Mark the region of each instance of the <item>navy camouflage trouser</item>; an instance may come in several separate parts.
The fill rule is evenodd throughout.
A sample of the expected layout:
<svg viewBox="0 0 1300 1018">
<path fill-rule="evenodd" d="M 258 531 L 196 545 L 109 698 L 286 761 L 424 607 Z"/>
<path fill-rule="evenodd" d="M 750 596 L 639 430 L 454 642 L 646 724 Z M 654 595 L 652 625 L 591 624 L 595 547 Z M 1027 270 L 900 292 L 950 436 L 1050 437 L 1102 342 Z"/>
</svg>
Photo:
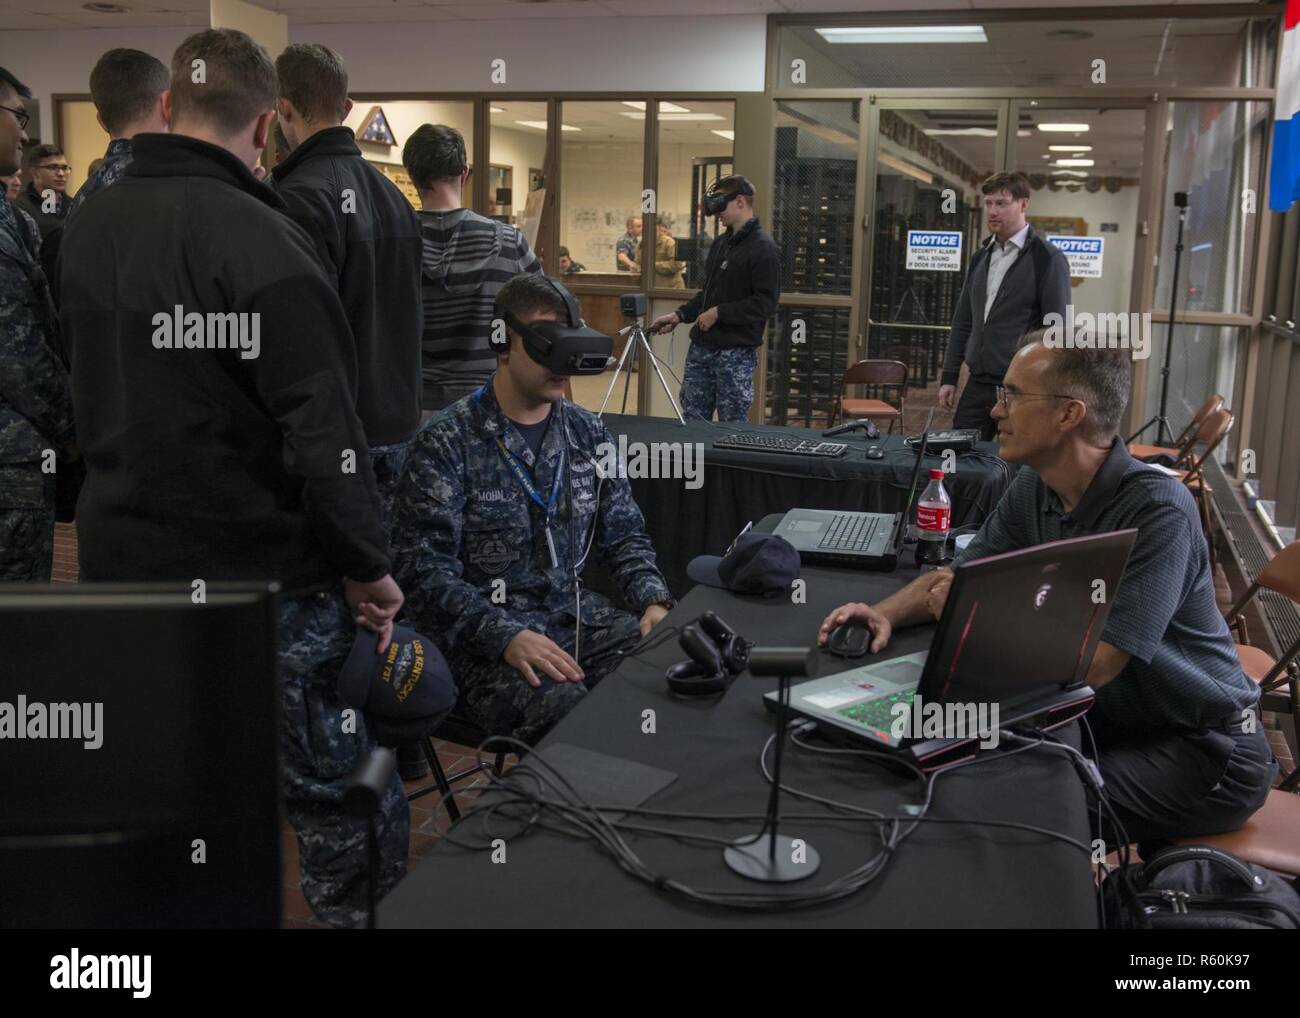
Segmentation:
<svg viewBox="0 0 1300 1018">
<path fill-rule="evenodd" d="M 0 508 L 0 581 L 27 582 L 50 582 L 52 572 L 55 512 L 52 504 L 45 508 Z"/>
<path fill-rule="evenodd" d="M 286 816 L 297 831 L 302 891 L 317 916 L 335 926 L 355 926 L 366 919 L 368 867 L 366 822 L 343 814 L 342 799 L 346 782 L 366 751 L 374 747 L 360 712 L 347 711 L 337 692 L 338 674 L 353 644 L 355 626 L 341 589 L 304 596 L 281 598 L 279 659 L 282 706 L 280 742 L 282 792 Z M 405 873 L 409 843 L 409 809 L 400 781 L 394 771 L 375 821 L 380 855 L 378 897 L 389 891 Z"/>
<path fill-rule="evenodd" d="M 717 350 L 692 342 L 686 360 L 681 391 L 682 411 L 687 419 L 712 420 L 715 408 L 719 422 L 738 422 L 747 420 L 753 397 L 755 368 L 757 361 L 757 347 L 740 347 Z"/>
<path fill-rule="evenodd" d="M 509 735 L 533 746 L 585 696 L 589 688 L 621 662 L 621 652 L 640 640 L 639 617 L 612 608 L 602 612 L 608 624 L 600 627 L 583 624 L 581 654 L 578 660 L 586 679 L 578 683 L 558 683 L 539 671 L 542 687 L 535 690 L 517 670 L 500 660 L 492 662 L 472 655 L 448 655 L 448 661 L 460 691 L 457 713 L 493 735 Z M 572 655 L 574 646 L 574 623 L 571 615 L 558 613 L 540 617 L 528 628 L 544 634 Z"/>
</svg>

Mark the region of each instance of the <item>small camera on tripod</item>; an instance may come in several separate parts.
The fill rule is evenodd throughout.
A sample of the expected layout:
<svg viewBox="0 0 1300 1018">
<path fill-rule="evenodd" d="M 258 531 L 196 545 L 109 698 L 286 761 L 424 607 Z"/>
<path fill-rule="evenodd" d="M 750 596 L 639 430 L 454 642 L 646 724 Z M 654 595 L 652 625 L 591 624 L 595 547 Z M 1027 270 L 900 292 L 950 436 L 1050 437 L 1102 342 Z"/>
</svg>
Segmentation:
<svg viewBox="0 0 1300 1018">
<path fill-rule="evenodd" d="M 642 293 L 629 293 L 620 296 L 620 307 L 622 315 L 629 319 L 638 319 L 644 317 L 646 313 L 646 296 Z"/>
</svg>

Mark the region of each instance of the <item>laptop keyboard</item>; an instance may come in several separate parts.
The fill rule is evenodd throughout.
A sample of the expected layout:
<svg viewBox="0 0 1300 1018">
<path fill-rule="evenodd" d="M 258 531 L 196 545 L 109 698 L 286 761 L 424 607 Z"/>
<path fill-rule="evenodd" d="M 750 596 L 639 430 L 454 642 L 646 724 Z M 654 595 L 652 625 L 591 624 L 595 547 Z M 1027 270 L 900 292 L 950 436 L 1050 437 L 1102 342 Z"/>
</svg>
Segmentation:
<svg viewBox="0 0 1300 1018">
<path fill-rule="evenodd" d="M 910 713 L 912 703 L 916 695 L 916 689 L 906 692 L 899 692 L 841 709 L 838 713 L 848 720 L 877 731 L 889 732 L 895 720 L 894 704 L 903 703 L 907 705 Z"/>
<path fill-rule="evenodd" d="M 879 529 L 884 518 L 878 515 L 845 513 L 835 517 L 819 544 L 819 548 L 847 551 L 866 551 Z"/>
</svg>

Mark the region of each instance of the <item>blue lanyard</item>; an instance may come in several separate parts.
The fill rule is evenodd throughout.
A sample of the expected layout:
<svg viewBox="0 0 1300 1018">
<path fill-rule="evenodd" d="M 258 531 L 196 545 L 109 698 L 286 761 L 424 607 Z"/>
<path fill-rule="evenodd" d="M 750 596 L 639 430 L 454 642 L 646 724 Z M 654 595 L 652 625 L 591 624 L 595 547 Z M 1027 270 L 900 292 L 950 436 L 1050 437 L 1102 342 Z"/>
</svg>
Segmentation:
<svg viewBox="0 0 1300 1018">
<path fill-rule="evenodd" d="M 562 449 L 556 471 L 548 497 L 543 500 L 540 491 L 525 467 L 505 446 L 498 436 L 495 441 L 503 458 L 511 470 L 520 486 L 533 501 L 544 510 L 548 523 L 554 511 L 561 485 L 566 459 L 567 449 Z"/>
</svg>

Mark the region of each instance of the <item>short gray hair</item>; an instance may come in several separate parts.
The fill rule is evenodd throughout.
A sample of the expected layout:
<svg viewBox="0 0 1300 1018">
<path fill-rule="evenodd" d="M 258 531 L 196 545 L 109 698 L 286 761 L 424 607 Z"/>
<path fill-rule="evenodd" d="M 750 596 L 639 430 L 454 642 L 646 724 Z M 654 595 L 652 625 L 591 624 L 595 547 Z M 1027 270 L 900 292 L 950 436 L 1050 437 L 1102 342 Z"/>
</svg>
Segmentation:
<svg viewBox="0 0 1300 1018">
<path fill-rule="evenodd" d="M 1097 445 L 1108 444 L 1117 433 L 1130 396 L 1130 354 L 1125 349 L 1068 347 L 1045 343 L 1047 329 L 1039 329 L 1024 335 L 1021 347 L 1039 344 L 1052 351 L 1045 378 L 1051 390 L 1083 401 L 1089 407 L 1082 430 L 1082 437 Z"/>
</svg>

